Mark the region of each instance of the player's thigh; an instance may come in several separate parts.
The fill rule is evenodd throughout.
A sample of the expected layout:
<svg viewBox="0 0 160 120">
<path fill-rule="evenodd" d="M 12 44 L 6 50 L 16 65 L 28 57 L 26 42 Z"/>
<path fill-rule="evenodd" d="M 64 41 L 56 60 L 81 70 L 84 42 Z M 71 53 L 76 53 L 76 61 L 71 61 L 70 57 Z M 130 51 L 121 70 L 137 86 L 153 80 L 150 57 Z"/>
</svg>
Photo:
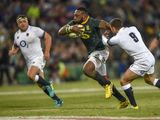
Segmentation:
<svg viewBox="0 0 160 120">
<path fill-rule="evenodd" d="M 86 63 L 85 63 L 83 67 L 83 71 L 85 74 L 89 74 L 93 72 L 94 70 L 95 72 L 95 65 L 92 59 L 90 58 L 89 58 Z"/>
<path fill-rule="evenodd" d="M 27 74 L 29 78 L 34 79 L 35 75 L 39 74 L 40 70 L 37 66 L 31 66 L 28 70 Z"/>
<path fill-rule="evenodd" d="M 33 75 L 38 74 L 41 70 L 43 73 L 43 69 L 45 65 L 45 61 L 44 61 L 43 57 L 38 57 L 36 58 L 29 62 L 31 63 L 28 63 L 28 73 L 29 75 Z M 33 72 L 33 73 L 32 74 L 32 72 Z"/>
<path fill-rule="evenodd" d="M 105 64 L 107 59 L 108 59 L 109 53 L 107 50 L 107 49 L 100 51 L 96 51 L 90 54 L 89 57 L 89 58 L 84 66 L 87 67 L 85 66 L 90 66 L 86 68 L 90 68 L 89 67 L 91 68 L 90 65 L 87 64 L 90 63 L 92 64 L 92 68 L 98 72 L 105 71 L 106 74 L 106 68 Z"/>
<path fill-rule="evenodd" d="M 132 82 L 133 80 L 141 76 L 138 75 L 134 72 L 129 69 L 127 69 L 127 70 L 124 74 L 120 82 L 121 82 L 122 85 Z"/>
</svg>

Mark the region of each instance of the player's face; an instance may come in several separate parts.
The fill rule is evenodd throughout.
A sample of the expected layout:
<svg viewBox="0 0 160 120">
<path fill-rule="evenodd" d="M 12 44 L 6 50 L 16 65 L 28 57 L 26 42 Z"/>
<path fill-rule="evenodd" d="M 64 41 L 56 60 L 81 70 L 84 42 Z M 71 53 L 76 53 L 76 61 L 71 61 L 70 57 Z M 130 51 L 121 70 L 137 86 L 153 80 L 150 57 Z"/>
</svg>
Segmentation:
<svg viewBox="0 0 160 120">
<path fill-rule="evenodd" d="M 25 31 L 27 30 L 28 26 L 28 20 L 26 19 L 21 19 L 17 21 L 18 26 L 20 30 Z"/>
<path fill-rule="evenodd" d="M 82 23 L 83 21 L 83 12 L 78 10 L 77 9 L 74 13 L 74 22 L 78 23 Z"/>
</svg>

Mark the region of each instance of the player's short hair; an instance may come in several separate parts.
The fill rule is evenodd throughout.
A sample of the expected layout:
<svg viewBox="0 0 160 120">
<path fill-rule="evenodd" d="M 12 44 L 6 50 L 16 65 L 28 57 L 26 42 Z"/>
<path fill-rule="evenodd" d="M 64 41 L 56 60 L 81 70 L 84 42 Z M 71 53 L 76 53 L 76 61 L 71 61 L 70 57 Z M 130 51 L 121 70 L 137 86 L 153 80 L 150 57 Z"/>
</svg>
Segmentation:
<svg viewBox="0 0 160 120">
<path fill-rule="evenodd" d="M 84 12 L 84 13 L 89 14 L 89 11 L 84 7 L 80 7 L 75 10 L 78 10 Z"/>
<path fill-rule="evenodd" d="M 27 19 L 28 20 L 27 16 L 25 15 L 18 15 L 16 19 L 16 23 L 17 22 L 21 19 Z"/>
<path fill-rule="evenodd" d="M 111 27 L 116 27 L 114 28 L 121 29 L 119 28 L 123 27 L 123 25 L 122 20 L 118 18 L 115 18 L 111 20 L 110 23 Z"/>
</svg>

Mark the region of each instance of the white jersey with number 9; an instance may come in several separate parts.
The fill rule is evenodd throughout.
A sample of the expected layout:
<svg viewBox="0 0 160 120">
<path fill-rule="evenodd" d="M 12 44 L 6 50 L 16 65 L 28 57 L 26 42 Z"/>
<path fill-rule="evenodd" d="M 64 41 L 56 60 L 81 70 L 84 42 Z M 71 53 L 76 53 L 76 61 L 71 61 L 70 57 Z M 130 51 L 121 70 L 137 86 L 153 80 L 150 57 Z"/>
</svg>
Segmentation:
<svg viewBox="0 0 160 120">
<path fill-rule="evenodd" d="M 155 59 L 152 54 L 146 46 L 143 41 L 140 33 L 137 29 L 137 28 L 133 26 L 131 27 L 123 27 L 119 30 L 117 34 L 110 39 L 108 40 L 108 44 L 111 45 L 118 45 L 128 53 L 128 55 L 134 58 L 134 63 L 130 66 L 130 70 L 131 70 L 141 76 L 145 75 L 147 72 L 147 74 L 151 74 L 155 71 L 154 70 Z"/>
</svg>

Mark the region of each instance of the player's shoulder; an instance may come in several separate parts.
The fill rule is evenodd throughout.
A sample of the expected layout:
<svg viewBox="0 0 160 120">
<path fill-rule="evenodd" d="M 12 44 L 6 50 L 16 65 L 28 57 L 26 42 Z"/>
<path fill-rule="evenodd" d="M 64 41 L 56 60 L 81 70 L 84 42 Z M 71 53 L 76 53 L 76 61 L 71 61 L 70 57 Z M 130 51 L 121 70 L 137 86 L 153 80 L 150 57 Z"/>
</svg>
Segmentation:
<svg viewBox="0 0 160 120">
<path fill-rule="evenodd" d="M 136 26 L 131 26 L 129 27 L 128 28 L 127 26 L 126 31 L 131 32 L 137 32 L 138 30 Z"/>
<path fill-rule="evenodd" d="M 14 33 L 14 36 L 16 36 L 20 34 L 21 33 L 19 29 Z"/>
<path fill-rule="evenodd" d="M 42 28 L 35 26 L 30 26 L 28 31 L 31 32 L 32 32 L 36 34 L 37 34 L 44 32 L 43 33 L 45 32 Z"/>
<path fill-rule="evenodd" d="M 34 26 L 29 26 L 29 30 L 33 30 L 42 29 L 40 27 Z"/>
<path fill-rule="evenodd" d="M 130 26 L 129 28 L 133 30 L 137 30 L 136 26 Z"/>
<path fill-rule="evenodd" d="M 95 22 L 100 21 L 100 20 L 96 18 L 90 17 L 89 20 L 91 22 Z"/>
<path fill-rule="evenodd" d="M 120 33 L 125 33 L 136 32 L 138 30 L 135 26 L 132 26 L 128 27 L 124 27 L 120 28 L 123 30 L 120 30 Z"/>
<path fill-rule="evenodd" d="M 89 20 L 100 20 L 98 19 L 93 17 L 89 17 Z"/>
</svg>

